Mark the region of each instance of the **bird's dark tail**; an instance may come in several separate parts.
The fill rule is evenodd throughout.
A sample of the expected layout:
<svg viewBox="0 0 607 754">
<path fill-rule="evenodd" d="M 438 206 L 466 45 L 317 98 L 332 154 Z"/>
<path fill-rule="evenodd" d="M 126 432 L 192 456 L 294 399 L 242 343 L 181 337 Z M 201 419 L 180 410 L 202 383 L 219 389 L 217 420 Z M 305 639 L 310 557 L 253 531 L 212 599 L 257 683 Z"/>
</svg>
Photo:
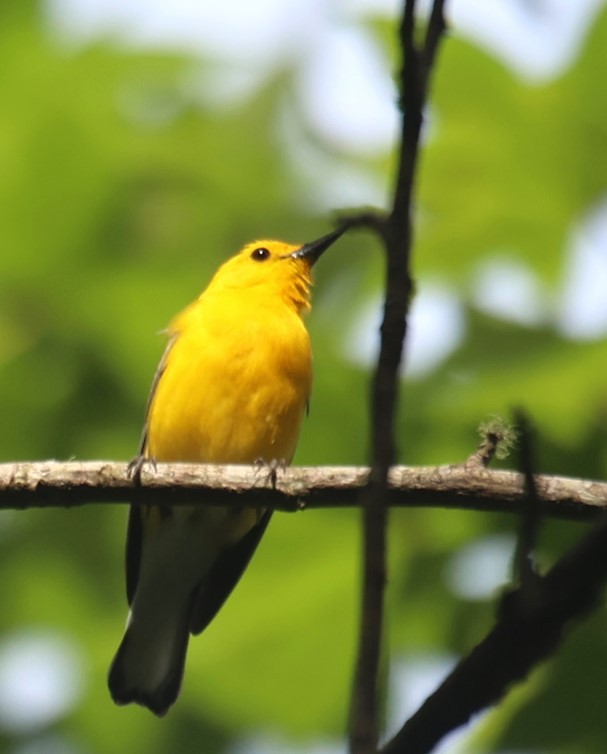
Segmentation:
<svg viewBox="0 0 607 754">
<path fill-rule="evenodd" d="M 187 613 L 182 621 L 164 621 L 162 626 L 148 625 L 134 613 L 130 620 L 124 636 L 110 668 L 108 682 L 110 693 L 115 703 L 121 705 L 133 702 L 145 706 L 158 716 L 163 716 L 177 698 L 181 685 L 189 636 Z"/>
</svg>

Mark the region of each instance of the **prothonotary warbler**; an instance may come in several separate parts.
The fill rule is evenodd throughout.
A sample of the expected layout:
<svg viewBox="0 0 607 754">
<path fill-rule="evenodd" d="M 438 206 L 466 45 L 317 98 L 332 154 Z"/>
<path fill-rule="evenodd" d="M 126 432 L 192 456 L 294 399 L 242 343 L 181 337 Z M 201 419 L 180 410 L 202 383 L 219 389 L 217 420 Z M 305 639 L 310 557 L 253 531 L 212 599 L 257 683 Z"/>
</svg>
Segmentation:
<svg viewBox="0 0 607 754">
<path fill-rule="evenodd" d="M 311 243 L 295 246 L 276 241 L 258 241 L 248 245 L 221 266 L 204 292 L 170 324 L 168 344 L 153 381 L 139 458 L 172 461 L 249 464 L 260 461 L 289 463 L 294 455 L 301 423 L 310 397 L 312 377 L 310 340 L 302 318 L 310 308 L 311 268 L 320 256 L 344 231 L 343 227 Z M 199 634 L 214 617 L 242 575 L 270 520 L 271 510 L 155 505 L 131 507 L 127 534 L 126 563 L 127 596 L 130 608 L 126 631 L 109 672 L 109 689 L 116 704 L 139 703 L 162 716 L 177 699 L 182 679 L 189 634 Z"/>
</svg>

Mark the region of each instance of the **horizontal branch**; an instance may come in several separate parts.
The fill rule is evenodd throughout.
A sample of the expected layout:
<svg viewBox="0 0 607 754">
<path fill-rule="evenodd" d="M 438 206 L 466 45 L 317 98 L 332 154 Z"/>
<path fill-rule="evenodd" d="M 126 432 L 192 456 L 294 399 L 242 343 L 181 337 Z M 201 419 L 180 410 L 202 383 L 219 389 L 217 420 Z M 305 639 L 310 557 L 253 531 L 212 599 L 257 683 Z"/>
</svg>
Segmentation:
<svg viewBox="0 0 607 754">
<path fill-rule="evenodd" d="M 144 466 L 139 485 L 129 477 L 126 463 L 100 461 L 78 462 L 47 461 L 0 464 L 0 508 L 21 508 L 63 506 L 68 507 L 101 502 L 115 502 L 218 505 L 255 505 L 291 512 L 310 508 L 359 506 L 359 492 L 367 483 L 368 469 L 364 467 L 291 467 L 277 473 L 276 489 L 272 489 L 267 468 L 173 463 Z M 433 507 L 520 513 L 525 504 L 525 485 L 523 475 L 509 471 L 491 471 L 479 465 L 467 464 L 430 467 L 395 466 L 390 470 L 388 504 L 395 507 Z M 537 475 L 536 481 L 540 512 L 553 517 L 580 520 L 588 520 L 607 507 L 607 483 L 564 477 Z"/>
</svg>

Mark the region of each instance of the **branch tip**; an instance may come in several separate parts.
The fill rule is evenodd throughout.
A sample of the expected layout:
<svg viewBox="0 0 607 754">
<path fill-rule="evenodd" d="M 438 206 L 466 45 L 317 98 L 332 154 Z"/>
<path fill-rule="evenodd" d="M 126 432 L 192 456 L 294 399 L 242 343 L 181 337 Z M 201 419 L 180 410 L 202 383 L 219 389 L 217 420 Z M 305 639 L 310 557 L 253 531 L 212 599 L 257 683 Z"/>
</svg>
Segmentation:
<svg viewBox="0 0 607 754">
<path fill-rule="evenodd" d="M 464 465 L 468 468 L 487 468 L 493 459 L 502 460 L 506 459 L 517 440 L 517 432 L 515 427 L 499 416 L 493 416 L 479 425 L 478 432 L 481 437 L 481 441 L 476 451 L 468 457 Z"/>
</svg>

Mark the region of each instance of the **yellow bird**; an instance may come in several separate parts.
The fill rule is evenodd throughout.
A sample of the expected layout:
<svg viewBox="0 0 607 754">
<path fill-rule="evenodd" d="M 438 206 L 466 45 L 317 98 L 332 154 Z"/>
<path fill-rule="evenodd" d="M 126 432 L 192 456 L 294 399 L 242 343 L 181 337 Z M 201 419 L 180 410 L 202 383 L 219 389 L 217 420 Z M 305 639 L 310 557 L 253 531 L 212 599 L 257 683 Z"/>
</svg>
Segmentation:
<svg viewBox="0 0 607 754">
<path fill-rule="evenodd" d="M 204 293 L 170 323 L 168 344 L 153 381 L 139 457 L 157 460 L 244 464 L 291 461 L 311 392 L 312 375 L 309 337 L 302 318 L 310 308 L 311 268 L 320 256 L 344 231 L 345 227 L 300 247 L 276 241 L 258 241 L 248 245 L 220 267 Z M 159 505 L 143 507 L 131 506 L 126 546 L 127 594 L 130 610 L 125 634 L 110 669 L 108 684 L 116 704 L 135 702 L 162 716 L 175 701 L 181 685 L 189 634 L 198 634 L 209 624 L 240 578 L 272 516 L 269 510 Z"/>
</svg>

